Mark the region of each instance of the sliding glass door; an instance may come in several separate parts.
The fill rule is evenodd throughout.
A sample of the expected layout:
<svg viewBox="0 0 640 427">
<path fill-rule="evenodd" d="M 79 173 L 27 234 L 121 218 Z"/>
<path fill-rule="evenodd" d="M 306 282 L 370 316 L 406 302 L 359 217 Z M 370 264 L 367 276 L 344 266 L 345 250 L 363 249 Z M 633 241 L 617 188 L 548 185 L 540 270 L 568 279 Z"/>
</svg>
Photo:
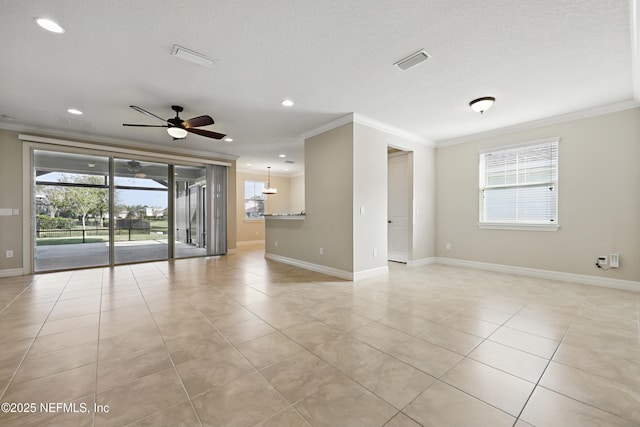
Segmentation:
<svg viewBox="0 0 640 427">
<path fill-rule="evenodd" d="M 226 253 L 226 179 L 227 167 L 215 165 L 178 165 L 134 157 L 123 157 L 116 155 L 56 151 L 34 148 L 32 152 L 34 168 L 33 207 L 32 213 L 34 220 L 33 239 L 34 271 L 38 272 L 161 260 Z M 209 235 L 209 226 L 214 234 Z"/>
<path fill-rule="evenodd" d="M 169 255 L 168 242 L 168 165 L 166 164 L 129 159 L 116 158 L 114 172 L 115 203 L 114 218 L 114 257 L 115 264 L 167 259 Z"/>
<path fill-rule="evenodd" d="M 33 157 L 35 179 L 34 198 L 34 272 L 109 265 L 109 259 L 109 157 L 39 150 L 34 150 Z"/>
<path fill-rule="evenodd" d="M 175 258 L 205 255 L 207 250 L 206 220 L 207 216 L 206 207 L 207 193 L 206 178 L 206 168 L 197 166 L 182 166 L 176 165 L 174 169 L 175 189 Z"/>
</svg>

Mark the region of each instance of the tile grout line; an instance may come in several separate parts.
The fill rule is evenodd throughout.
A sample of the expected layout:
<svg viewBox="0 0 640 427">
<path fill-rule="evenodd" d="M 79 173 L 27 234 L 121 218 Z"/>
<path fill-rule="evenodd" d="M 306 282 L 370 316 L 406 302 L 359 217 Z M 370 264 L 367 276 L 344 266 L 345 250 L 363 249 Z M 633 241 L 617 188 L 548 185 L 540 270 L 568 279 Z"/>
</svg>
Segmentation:
<svg viewBox="0 0 640 427">
<path fill-rule="evenodd" d="M 9 381 L 0 395 L 0 400 L 4 399 L 6 394 L 13 382 L 18 371 L 24 362 L 32 347 L 39 335 L 48 319 L 56 306 L 60 300 L 60 296 L 61 297 L 72 278 L 75 273 L 72 273 L 67 280 L 64 286 L 60 292 L 57 298 L 46 317 L 43 321 L 35 336 L 33 337 L 31 342 L 25 352 L 18 365 L 11 376 Z"/>
<path fill-rule="evenodd" d="M 102 316 L 103 293 L 104 287 L 104 279 L 105 271 L 106 270 L 102 269 L 102 276 L 100 290 L 100 300 L 98 316 L 98 329 L 97 333 L 96 354 L 96 366 L 94 388 L 94 405 L 98 403 L 97 401 L 98 393 L 98 381 L 100 354 L 100 336 Z M 92 411 L 92 426 L 95 427 L 96 420 L 96 416 L 95 411 Z"/>
<path fill-rule="evenodd" d="M 452 387 L 468 396 L 476 400 L 494 408 L 499 411 L 503 412 L 509 416 L 513 416 L 505 411 L 477 397 L 472 395 L 461 389 L 440 379 L 447 373 L 463 360 L 467 358 L 469 354 L 483 343 L 488 340 L 490 336 L 494 334 L 501 327 L 507 327 L 503 326 L 527 306 L 525 305 L 515 312 L 498 327 L 495 331 L 490 334 L 485 338 L 483 338 L 481 342 L 475 346 L 468 352 L 463 356 L 461 360 L 457 362 L 444 372 L 438 377 L 434 377 L 436 381 L 440 381 L 449 386 Z M 429 387 L 419 394 L 411 401 L 406 405 L 401 410 L 404 414 L 408 416 L 407 414 L 403 412 L 406 408 L 410 405 L 427 390 L 433 385 L 432 383 Z M 517 422 L 517 416 L 516 419 L 514 423 Z M 502 372 L 506 372 L 501 370 L 500 370 Z M 469 334 L 472 335 L 474 334 Z M 475 359 L 470 359 L 473 360 Z M 483 362 L 478 362 L 481 363 Z M 488 366 L 490 365 L 485 365 Z M 496 369 L 498 368 L 493 368 Z"/>
<path fill-rule="evenodd" d="M 569 325 L 565 331 L 562 338 L 559 342 L 534 386 L 526 400 L 514 422 L 513 427 L 515 427 L 522 415 L 529 402 L 537 388 L 542 386 L 539 385 L 557 352 L 562 344 L 571 326 L 575 320 L 579 312 L 585 301 L 585 297 L 582 297 L 582 301 L 580 305 L 576 310 Z"/>
<path fill-rule="evenodd" d="M 140 286 L 134 270 L 130 267 L 133 278 L 140 293 L 143 299 L 148 312 L 151 317 L 161 339 L 166 352 L 175 374 L 179 381 L 183 391 L 189 402 L 199 424 L 203 426 L 202 422 L 190 396 L 178 371 L 175 363 L 166 343 L 166 341 L 162 334 L 155 317 L 149 306 L 147 299 L 144 294 L 143 290 Z M 128 424 L 134 423 L 140 420 L 162 412 L 165 408 L 132 421 Z M 157 266 L 155 262 L 150 263 L 165 277 L 168 279 L 170 278 Z M 173 406 L 179 405 L 177 404 Z"/>
</svg>

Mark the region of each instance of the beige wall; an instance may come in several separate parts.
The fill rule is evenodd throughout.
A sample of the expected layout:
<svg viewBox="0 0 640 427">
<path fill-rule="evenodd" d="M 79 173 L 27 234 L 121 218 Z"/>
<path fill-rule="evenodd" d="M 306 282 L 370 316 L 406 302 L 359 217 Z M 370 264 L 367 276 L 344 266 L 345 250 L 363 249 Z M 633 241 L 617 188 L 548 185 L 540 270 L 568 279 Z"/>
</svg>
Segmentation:
<svg viewBox="0 0 640 427">
<path fill-rule="evenodd" d="M 304 175 L 299 175 L 290 177 L 290 213 L 299 213 L 305 210 L 305 179 Z"/>
<path fill-rule="evenodd" d="M 434 208 L 435 184 L 434 149 L 358 123 L 349 123 L 305 140 L 305 201 L 307 217 L 302 221 L 273 219 L 268 220 L 266 240 L 267 253 L 356 274 L 387 267 L 387 146 L 391 145 L 411 151 L 409 156 L 415 164 L 410 169 L 410 174 L 414 182 L 410 191 L 415 202 L 415 225 L 411 225 L 412 240 L 410 252 L 411 260 L 434 257 L 434 243 L 435 212 Z M 318 252 L 321 247 L 324 252 L 323 256 Z M 363 206 L 365 215 L 360 214 Z"/>
<path fill-rule="evenodd" d="M 23 244 L 22 237 L 23 208 L 22 159 L 22 145 L 16 132 L 0 130 L 0 208 L 5 208 L 19 209 L 20 216 L 0 216 L 0 277 L 3 270 L 22 269 L 23 264 L 22 259 Z M 13 250 L 14 258 L 6 258 L 6 250 Z"/>
<path fill-rule="evenodd" d="M 437 149 L 437 218 L 436 255 L 441 257 L 635 281 L 640 280 L 640 181 L 640 108 L 517 132 L 510 134 Z M 488 230 L 478 230 L 478 150 L 549 137 L 560 137 L 559 150 L 559 230 L 555 232 Z M 619 252 L 621 268 L 601 271 L 594 265 L 598 256 Z M 452 245 L 451 250 L 444 249 L 447 242 Z"/>
<path fill-rule="evenodd" d="M 263 173 L 252 173 L 241 171 L 236 173 L 237 186 L 236 189 L 236 210 L 237 238 L 237 242 L 257 241 L 265 240 L 265 227 L 264 220 L 244 220 L 244 183 L 246 180 L 267 182 L 267 170 Z M 290 179 L 287 177 L 275 176 L 272 172 L 271 177 L 271 181 L 272 187 L 278 188 L 278 193 L 274 195 L 267 195 L 267 213 L 290 213 Z"/>
<path fill-rule="evenodd" d="M 305 140 L 305 202 L 306 216 L 304 220 L 288 220 L 270 219 L 266 237 L 266 249 L 268 253 L 349 272 L 353 272 L 353 124 L 349 123 Z M 320 256 L 320 248 L 324 250 Z"/>
</svg>

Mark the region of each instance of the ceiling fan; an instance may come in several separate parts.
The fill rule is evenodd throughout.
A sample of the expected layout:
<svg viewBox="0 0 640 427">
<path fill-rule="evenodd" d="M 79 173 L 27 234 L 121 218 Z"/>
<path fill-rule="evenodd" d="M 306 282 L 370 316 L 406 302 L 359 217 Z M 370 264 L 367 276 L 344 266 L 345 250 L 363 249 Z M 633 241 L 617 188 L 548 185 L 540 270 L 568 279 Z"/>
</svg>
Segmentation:
<svg viewBox="0 0 640 427">
<path fill-rule="evenodd" d="M 167 132 L 172 136 L 174 140 L 186 138 L 188 132 L 194 133 L 202 136 L 219 140 L 227 135 L 211 131 L 196 128 L 214 124 L 213 118 L 207 115 L 203 115 L 186 120 L 180 119 L 179 113 L 183 111 L 183 107 L 175 105 L 170 107 L 174 110 L 176 114 L 175 118 L 164 119 L 140 107 L 133 105 L 129 105 L 132 109 L 148 116 L 156 118 L 167 124 L 161 125 L 127 124 L 123 124 L 123 126 L 138 127 L 162 127 L 167 128 Z"/>
</svg>

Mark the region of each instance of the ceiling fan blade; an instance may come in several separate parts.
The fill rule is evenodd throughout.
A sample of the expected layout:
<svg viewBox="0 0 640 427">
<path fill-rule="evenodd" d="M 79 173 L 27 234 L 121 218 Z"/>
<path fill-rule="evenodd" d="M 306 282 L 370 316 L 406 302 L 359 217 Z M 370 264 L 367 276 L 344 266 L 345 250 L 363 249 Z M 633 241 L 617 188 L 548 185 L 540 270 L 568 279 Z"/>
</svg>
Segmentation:
<svg viewBox="0 0 640 427">
<path fill-rule="evenodd" d="M 221 139 L 225 137 L 227 135 L 207 130 L 192 128 L 184 128 L 189 132 L 194 133 L 203 136 L 215 139 Z"/>
<path fill-rule="evenodd" d="M 209 125 L 214 124 L 214 122 L 213 118 L 207 115 L 204 115 L 196 117 L 183 121 L 182 124 L 185 128 L 191 128 L 205 126 Z"/>
<path fill-rule="evenodd" d="M 123 124 L 123 126 L 136 127 L 154 127 L 167 128 L 170 126 L 166 125 L 152 125 L 134 124 Z"/>
<path fill-rule="evenodd" d="M 152 117 L 156 118 L 164 122 L 167 122 L 167 120 L 156 115 L 143 109 L 140 107 L 134 105 L 130 105 L 130 108 L 134 109 L 134 110 L 146 115 Z"/>
</svg>

